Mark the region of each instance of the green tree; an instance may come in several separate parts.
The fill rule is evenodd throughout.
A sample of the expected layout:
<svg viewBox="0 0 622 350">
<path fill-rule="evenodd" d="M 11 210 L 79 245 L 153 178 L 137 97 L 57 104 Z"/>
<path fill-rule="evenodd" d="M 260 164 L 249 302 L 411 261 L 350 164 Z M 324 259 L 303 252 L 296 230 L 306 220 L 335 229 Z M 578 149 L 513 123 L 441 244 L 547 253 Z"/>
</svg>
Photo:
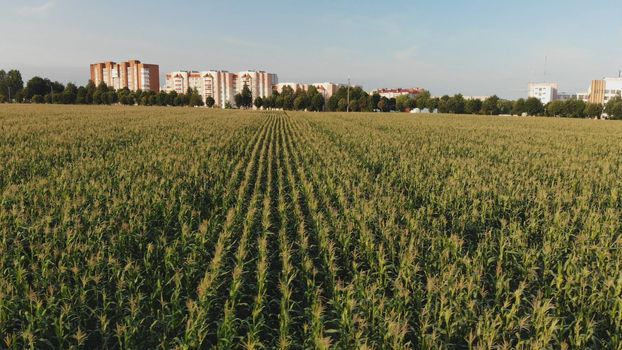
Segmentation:
<svg viewBox="0 0 622 350">
<path fill-rule="evenodd" d="M 63 103 L 66 104 L 75 104 L 77 99 L 78 89 L 76 85 L 72 83 L 68 83 L 63 93 Z"/>
<path fill-rule="evenodd" d="M 622 98 L 618 97 L 616 97 L 608 101 L 605 107 L 605 113 L 607 114 L 610 119 L 621 120 L 622 118 Z"/>
<path fill-rule="evenodd" d="M 431 99 L 431 95 L 429 91 L 423 91 L 416 95 L 415 99 L 415 103 L 416 107 L 421 109 L 428 108 L 427 105 L 429 99 Z"/>
<path fill-rule="evenodd" d="M 586 106 L 586 104 L 584 101 L 575 99 L 571 99 L 564 102 L 564 108 L 565 114 L 567 117 L 576 118 L 583 118 Z"/>
<path fill-rule="evenodd" d="M 463 114 L 465 111 L 465 101 L 463 95 L 459 94 L 457 94 L 452 97 L 450 97 L 447 101 L 447 108 L 449 113 L 459 114 Z"/>
<path fill-rule="evenodd" d="M 347 109 L 348 104 L 346 98 L 340 98 L 338 102 L 337 110 L 341 112 L 345 112 Z"/>
<path fill-rule="evenodd" d="M 30 100 L 35 95 L 39 95 L 42 97 L 51 91 L 51 82 L 49 79 L 45 79 L 38 76 L 35 76 L 28 81 L 25 88 L 26 92 L 25 97 Z"/>
<path fill-rule="evenodd" d="M 388 101 L 389 100 L 385 98 L 381 98 L 378 103 L 377 106 L 377 107 L 380 111 L 384 112 L 388 111 L 387 105 Z"/>
<path fill-rule="evenodd" d="M 593 118 L 600 118 L 603 111 L 603 107 L 601 104 L 591 103 L 587 103 L 585 107 L 584 114 L 586 117 Z"/>
<path fill-rule="evenodd" d="M 411 99 L 409 95 L 401 95 L 396 97 L 396 110 L 402 112 L 409 108 L 410 105 L 409 100 Z"/>
<path fill-rule="evenodd" d="M 40 104 L 44 103 L 45 101 L 44 97 L 42 95 L 38 95 L 37 93 L 37 95 L 33 95 L 31 98 L 31 100 L 33 103 Z"/>
<path fill-rule="evenodd" d="M 213 108 L 215 104 L 215 100 L 212 96 L 208 96 L 205 101 L 206 106 L 210 108 Z"/>
<path fill-rule="evenodd" d="M 539 99 L 534 97 L 529 97 L 531 98 L 526 99 L 524 105 L 525 111 L 528 115 L 532 116 L 536 116 L 540 115 L 544 113 L 544 107 L 542 103 Z"/>
<path fill-rule="evenodd" d="M 426 105 L 425 108 L 428 108 L 429 112 L 432 113 L 438 108 L 440 100 L 439 98 L 430 98 L 426 101 Z"/>
<path fill-rule="evenodd" d="M 255 97 L 254 105 L 256 108 L 257 109 L 261 109 L 261 108 L 263 105 L 263 100 L 259 95 L 256 99 Z"/>
<path fill-rule="evenodd" d="M 482 107 L 482 114 L 489 115 L 498 115 L 499 113 L 499 108 L 498 106 L 499 98 L 495 95 L 488 98 L 483 102 Z"/>
<path fill-rule="evenodd" d="M 513 105 L 512 111 L 511 113 L 515 115 L 519 115 L 519 116 L 526 112 L 525 99 L 523 98 L 519 98 L 519 99 L 515 101 Z"/>
<path fill-rule="evenodd" d="M 318 93 L 313 96 L 311 100 L 311 106 L 312 110 L 317 111 L 322 111 L 324 108 L 325 101 L 324 97 L 320 94 Z"/>
<path fill-rule="evenodd" d="M 482 101 L 478 99 L 470 99 L 465 101 L 465 113 L 470 114 L 479 114 L 481 110 L 482 105 Z"/>
<path fill-rule="evenodd" d="M 545 108 L 545 114 L 548 116 L 554 117 L 565 116 L 565 105 L 563 101 L 553 101 L 547 104 Z"/>
<path fill-rule="evenodd" d="M 381 97 L 378 93 L 373 93 L 369 98 L 369 105 L 373 107 L 373 109 L 377 109 L 376 108 L 380 109 L 378 106 L 379 101 L 380 103 Z"/>
<path fill-rule="evenodd" d="M 252 93 L 247 84 L 244 84 L 243 88 L 240 95 L 241 95 L 240 103 L 239 107 L 250 108 L 252 107 L 253 99 Z"/>
<path fill-rule="evenodd" d="M 5 70 L 0 70 L 0 96 L 4 96 L 6 101 L 11 102 L 16 99 L 15 97 L 23 90 L 24 86 L 21 74 L 19 70 L 11 70 L 8 72 L 3 71 Z"/>
</svg>

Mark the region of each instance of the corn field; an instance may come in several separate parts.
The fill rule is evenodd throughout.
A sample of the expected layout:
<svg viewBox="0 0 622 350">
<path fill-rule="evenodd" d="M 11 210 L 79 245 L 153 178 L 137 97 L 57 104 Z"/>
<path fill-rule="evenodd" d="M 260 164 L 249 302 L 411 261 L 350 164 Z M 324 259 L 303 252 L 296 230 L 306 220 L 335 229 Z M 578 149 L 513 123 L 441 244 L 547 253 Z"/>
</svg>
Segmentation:
<svg viewBox="0 0 622 350">
<path fill-rule="evenodd" d="M 522 118 L 372 114 L 336 114 L 226 111 L 201 109 L 32 106 L 0 106 L 0 349 L 494 349 L 622 349 L 622 124 L 615 122 Z"/>
</svg>

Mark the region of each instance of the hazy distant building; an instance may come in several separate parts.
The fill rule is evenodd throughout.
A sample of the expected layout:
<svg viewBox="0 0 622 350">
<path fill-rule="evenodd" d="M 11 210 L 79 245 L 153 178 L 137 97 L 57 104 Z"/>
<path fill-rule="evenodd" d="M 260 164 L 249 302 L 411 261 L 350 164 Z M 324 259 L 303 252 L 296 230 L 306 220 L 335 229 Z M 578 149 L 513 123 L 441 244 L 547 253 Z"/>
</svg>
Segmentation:
<svg viewBox="0 0 622 350">
<path fill-rule="evenodd" d="M 389 99 L 398 97 L 399 96 L 407 95 L 413 98 L 420 93 L 421 93 L 425 90 L 421 88 L 410 88 L 406 89 L 402 88 L 383 88 L 375 91 L 372 93 L 378 93 L 381 97 L 385 97 Z"/>
<path fill-rule="evenodd" d="M 590 87 L 588 94 L 588 102 L 592 103 L 605 104 L 610 100 L 615 97 L 622 96 L 622 78 L 618 77 L 619 78 L 605 78 L 601 80 L 593 80 Z"/>
<path fill-rule="evenodd" d="M 273 90 L 281 94 L 285 87 L 290 87 L 293 91 L 299 90 L 304 91 L 308 91 L 311 86 L 314 86 L 320 94 L 324 96 L 325 98 L 329 98 L 336 93 L 338 89 L 345 85 L 328 82 L 322 83 L 303 84 L 299 83 L 278 83 L 273 86 Z"/>
<path fill-rule="evenodd" d="M 195 89 L 202 97 L 204 102 L 208 97 L 214 98 L 216 106 L 224 108 L 227 103 L 234 104 L 234 98 L 236 94 L 241 92 L 245 83 L 251 91 L 253 98 L 260 97 L 264 98 L 272 95 L 273 85 L 278 82 L 276 74 L 266 73 L 267 72 L 244 71 L 237 74 L 224 71 L 181 71 L 171 72 L 166 74 L 166 92 L 175 91 L 178 93 L 186 93 L 188 89 Z"/>
<path fill-rule="evenodd" d="M 491 97 L 492 96 L 463 96 L 464 100 L 478 100 L 483 102 L 484 101 Z"/>
<path fill-rule="evenodd" d="M 528 83 L 528 98 L 534 97 L 540 100 L 543 104 L 547 104 L 557 99 L 558 83 Z"/>
<path fill-rule="evenodd" d="M 130 61 L 118 63 L 112 62 L 95 63 L 90 65 L 90 79 L 97 85 L 103 82 L 110 87 L 117 89 L 127 88 L 133 91 L 139 90 L 148 91 L 160 91 L 159 66 L 154 64 L 144 64 L 137 60 L 130 60 Z"/>
</svg>

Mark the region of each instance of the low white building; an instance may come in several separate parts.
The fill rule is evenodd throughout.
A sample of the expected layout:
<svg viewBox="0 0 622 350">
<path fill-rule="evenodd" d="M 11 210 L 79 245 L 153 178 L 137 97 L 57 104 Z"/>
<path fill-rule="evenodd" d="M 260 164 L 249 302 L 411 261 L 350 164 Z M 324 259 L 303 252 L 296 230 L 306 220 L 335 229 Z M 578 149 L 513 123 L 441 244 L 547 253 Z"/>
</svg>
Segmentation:
<svg viewBox="0 0 622 350">
<path fill-rule="evenodd" d="M 421 88 L 382 88 L 372 92 L 371 94 L 376 93 L 383 97 L 390 99 L 392 98 L 396 98 L 399 96 L 407 95 L 413 98 L 420 93 L 421 93 L 425 90 Z"/>
<path fill-rule="evenodd" d="M 530 98 L 534 97 L 540 100 L 543 104 L 547 104 L 557 99 L 558 83 L 528 83 L 528 97 Z"/>
</svg>

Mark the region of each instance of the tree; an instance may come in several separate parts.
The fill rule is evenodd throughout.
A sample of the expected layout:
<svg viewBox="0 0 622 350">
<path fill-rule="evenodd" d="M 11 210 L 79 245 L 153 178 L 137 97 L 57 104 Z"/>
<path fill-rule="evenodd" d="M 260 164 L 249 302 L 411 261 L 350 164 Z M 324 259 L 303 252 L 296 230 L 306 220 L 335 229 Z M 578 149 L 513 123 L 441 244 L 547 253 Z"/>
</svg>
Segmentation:
<svg viewBox="0 0 622 350">
<path fill-rule="evenodd" d="M 519 98 L 519 99 L 515 101 L 513 105 L 512 111 L 511 113 L 515 115 L 519 115 L 519 116 L 526 112 L 525 99 L 521 98 Z"/>
<path fill-rule="evenodd" d="M 263 105 L 263 100 L 259 95 L 256 99 L 255 97 L 254 105 L 256 108 L 257 109 L 261 109 L 261 108 Z"/>
<path fill-rule="evenodd" d="M 465 101 L 462 95 L 461 94 L 457 94 L 452 97 L 450 97 L 447 101 L 447 108 L 449 113 L 459 114 L 463 114 L 465 111 Z"/>
<path fill-rule="evenodd" d="M 610 100 L 609 100 L 605 107 L 605 112 L 608 116 L 610 119 L 614 119 L 618 120 L 622 119 L 622 98 L 618 97 L 616 97 Z"/>
<path fill-rule="evenodd" d="M 580 118 L 584 117 L 584 112 L 586 107 L 586 103 L 584 101 L 575 99 L 571 99 L 564 102 L 564 108 L 565 114 L 567 117 L 576 118 Z"/>
<path fill-rule="evenodd" d="M 253 94 L 246 84 L 245 83 L 243 88 L 242 86 L 242 107 L 247 108 L 251 108 L 253 105 Z"/>
<path fill-rule="evenodd" d="M 532 116 L 536 116 L 540 115 L 544 113 L 544 107 L 542 103 L 539 99 L 534 97 L 531 97 L 526 100 L 525 101 L 524 105 L 525 111 L 528 115 Z"/>
<path fill-rule="evenodd" d="M 188 103 L 190 107 L 203 106 L 203 101 L 200 95 L 198 94 L 193 93 L 190 97 L 189 96 Z"/>
<path fill-rule="evenodd" d="M 68 83 L 63 93 L 63 101 L 61 101 L 65 104 L 75 104 L 77 99 L 78 89 L 76 85 L 72 83 Z"/>
<path fill-rule="evenodd" d="M 564 108 L 565 105 L 563 101 L 553 101 L 547 104 L 545 108 L 545 112 L 547 116 L 556 117 L 560 116 L 564 116 L 565 110 L 564 112 L 565 106 Z"/>
<path fill-rule="evenodd" d="M 358 100 L 354 99 L 352 99 L 349 104 L 348 106 L 349 108 L 347 109 L 351 112 L 358 112 L 359 110 L 359 105 Z"/>
<path fill-rule="evenodd" d="M 36 94 L 38 95 L 34 95 L 31 97 L 31 101 L 34 103 L 40 104 L 45 102 L 44 97 L 41 95 L 40 95 Z"/>
<path fill-rule="evenodd" d="M 379 108 L 378 105 L 381 99 L 381 96 L 377 93 L 373 93 L 369 98 L 369 105 L 374 109 Z"/>
<path fill-rule="evenodd" d="M 440 98 L 438 105 L 438 109 L 439 113 L 448 113 L 449 111 L 449 106 L 448 104 L 449 96 L 446 95 Z"/>
<path fill-rule="evenodd" d="M 4 96 L 6 101 L 13 102 L 8 100 L 14 100 L 18 93 L 23 90 L 24 85 L 20 71 L 16 70 L 10 70 L 8 73 L 3 70 L 0 70 L 0 96 Z"/>
<path fill-rule="evenodd" d="M 499 113 L 499 108 L 498 106 L 499 98 L 495 95 L 488 98 L 483 102 L 482 107 L 482 114 L 489 115 L 498 115 Z"/>
<path fill-rule="evenodd" d="M 294 99 L 293 106 L 294 110 L 302 110 L 306 109 L 307 105 L 306 96 L 302 94 L 300 94 Z"/>
<path fill-rule="evenodd" d="M 438 108 L 440 100 L 439 98 L 429 98 L 426 102 L 425 108 L 428 108 L 429 111 L 432 112 Z"/>
<path fill-rule="evenodd" d="M 31 100 L 34 95 L 38 95 L 43 96 L 50 92 L 51 84 L 50 80 L 35 76 L 28 81 L 25 88 L 26 92 L 25 97 Z"/>
<path fill-rule="evenodd" d="M 384 98 L 383 98 L 378 102 L 377 107 L 378 109 L 383 112 L 387 111 L 387 103 L 388 99 Z"/>
<path fill-rule="evenodd" d="M 499 113 L 505 115 L 512 114 L 513 107 L 514 105 L 514 101 L 508 100 L 499 100 L 498 105 L 499 109 Z"/>
<path fill-rule="evenodd" d="M 243 104 L 242 100 L 242 96 L 241 93 L 237 93 L 239 94 L 234 95 L 234 101 L 235 105 L 239 108 L 242 108 Z"/>
<path fill-rule="evenodd" d="M 402 112 L 410 108 L 410 104 L 409 102 L 411 99 L 409 95 L 401 95 L 396 97 L 396 110 Z"/>
<path fill-rule="evenodd" d="M 585 107 L 584 114 L 586 117 L 593 118 L 600 118 L 602 114 L 603 110 L 603 106 L 601 104 L 591 103 L 587 103 Z"/>
<path fill-rule="evenodd" d="M 324 97 L 321 94 L 317 93 L 319 94 L 315 94 L 311 99 L 311 106 L 312 110 L 317 111 L 322 111 L 324 107 L 325 101 Z"/>
<path fill-rule="evenodd" d="M 96 87 L 93 81 L 89 80 L 89 81 L 86 86 L 85 103 L 88 104 L 93 104 L 94 102 L 94 94 L 96 90 Z"/>
<path fill-rule="evenodd" d="M 465 113 L 470 114 L 479 114 L 481 110 L 482 105 L 482 101 L 478 99 L 470 99 L 465 101 Z"/>
<path fill-rule="evenodd" d="M 215 104 L 215 100 L 212 96 L 208 96 L 206 99 L 205 103 L 207 107 L 212 108 Z"/>
<path fill-rule="evenodd" d="M 415 103 L 416 107 L 422 109 L 427 108 L 427 105 L 428 101 L 431 97 L 431 95 L 429 91 L 424 91 L 416 95 L 415 99 Z"/>
<path fill-rule="evenodd" d="M 348 103 L 346 98 L 342 98 L 338 100 L 337 111 L 344 112 L 347 110 Z"/>
</svg>

